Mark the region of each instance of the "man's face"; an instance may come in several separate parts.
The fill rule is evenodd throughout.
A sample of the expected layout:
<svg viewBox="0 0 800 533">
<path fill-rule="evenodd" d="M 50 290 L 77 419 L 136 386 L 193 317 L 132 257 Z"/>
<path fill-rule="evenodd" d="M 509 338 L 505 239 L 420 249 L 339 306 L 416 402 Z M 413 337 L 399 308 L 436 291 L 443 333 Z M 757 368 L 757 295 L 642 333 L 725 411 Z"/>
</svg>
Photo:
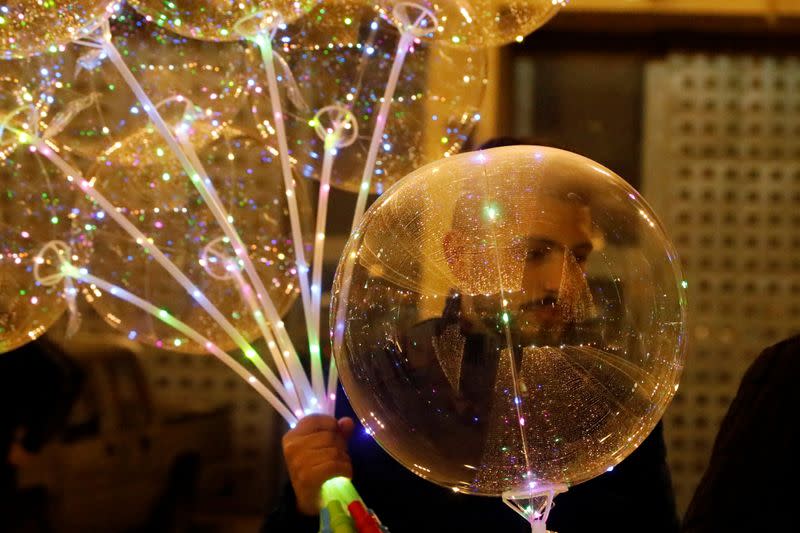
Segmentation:
<svg viewBox="0 0 800 533">
<path fill-rule="evenodd" d="M 552 197 L 542 197 L 529 209 L 520 209 L 512 222 L 501 231 L 494 247 L 485 248 L 483 254 L 473 253 L 467 236 L 463 240 L 462 254 L 450 266 L 460 280 L 468 284 L 477 276 L 487 277 L 497 267 L 493 290 L 483 290 L 484 294 L 474 294 L 465 300 L 464 311 L 486 323 L 504 323 L 503 308 L 514 331 L 519 333 L 521 343 L 544 344 L 554 342 L 562 335 L 566 326 L 589 318 L 592 302 L 585 276 L 587 260 L 592 250 L 590 213 L 588 207 L 575 202 Z"/>
</svg>

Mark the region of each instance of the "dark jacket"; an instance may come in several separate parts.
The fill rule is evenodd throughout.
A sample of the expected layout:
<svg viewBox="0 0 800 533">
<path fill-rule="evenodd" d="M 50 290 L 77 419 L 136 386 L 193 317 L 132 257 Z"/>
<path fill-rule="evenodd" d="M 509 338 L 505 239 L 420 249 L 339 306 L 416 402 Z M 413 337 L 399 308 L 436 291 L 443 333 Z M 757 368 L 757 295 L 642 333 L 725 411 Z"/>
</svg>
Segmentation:
<svg viewBox="0 0 800 533">
<path fill-rule="evenodd" d="M 795 484 L 800 476 L 800 424 L 797 416 L 800 405 L 800 336 L 795 336 L 763 351 L 747 371 L 721 425 L 706 472 L 696 491 L 685 517 L 683 531 L 694 533 L 740 531 L 797 531 L 796 507 L 798 491 Z"/>
</svg>

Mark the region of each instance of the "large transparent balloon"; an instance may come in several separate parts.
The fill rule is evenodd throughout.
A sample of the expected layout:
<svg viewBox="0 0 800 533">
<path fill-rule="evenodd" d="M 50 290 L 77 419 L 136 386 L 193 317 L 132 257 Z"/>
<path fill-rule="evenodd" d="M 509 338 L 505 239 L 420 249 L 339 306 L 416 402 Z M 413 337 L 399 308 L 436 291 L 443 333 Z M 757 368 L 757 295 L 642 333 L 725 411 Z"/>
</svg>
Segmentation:
<svg viewBox="0 0 800 533">
<path fill-rule="evenodd" d="M 281 45 L 279 52 L 291 68 L 295 80 L 288 84 L 287 131 L 300 174 L 309 177 L 318 177 L 321 171 L 325 134 L 343 126 L 332 172 L 331 185 L 344 190 L 358 191 L 380 109 L 401 36 L 398 27 L 380 17 L 373 7 L 362 3 L 331 2 L 322 4 L 278 34 Z M 413 43 L 402 64 L 383 133 L 378 140 L 378 150 L 370 185 L 372 193 L 380 193 L 407 173 L 423 164 L 458 152 L 477 122 L 486 82 L 486 51 L 482 49 L 445 47 L 428 38 L 419 38 Z"/>
<path fill-rule="evenodd" d="M 654 428 L 676 390 L 684 359 L 684 291 L 675 252 L 655 214 L 633 188 L 603 166 L 573 153 L 545 147 L 515 146 L 459 155 L 424 166 L 399 182 L 370 208 L 347 245 L 335 279 L 332 313 L 335 358 L 345 391 L 365 427 L 390 454 L 415 473 L 431 481 L 463 492 L 491 495 L 537 486 L 573 485 L 597 476 L 628 456 Z"/>
<path fill-rule="evenodd" d="M 42 126 L 39 119 L 48 115 L 53 86 L 49 77 L 41 73 L 46 70 L 43 62 L 36 60 L 12 60 L 7 64 L 14 67 L 0 76 L 0 305 L 0 353 L 11 350 L 36 338 L 45 332 L 67 308 L 62 287 L 45 286 L 39 279 L 57 272 L 60 262 L 56 253 L 43 255 L 38 265 L 36 259 L 43 246 L 54 240 L 69 242 L 79 235 L 73 231 L 73 209 L 77 196 L 59 170 L 30 149 L 28 142 Z"/>
<path fill-rule="evenodd" d="M 96 188 L 120 209 L 199 289 L 203 294 L 248 341 L 260 336 L 258 325 L 242 293 L 245 279 L 242 265 L 212 212 L 159 135 L 148 127 L 109 147 L 89 174 Z M 298 294 L 289 220 L 276 149 L 256 136 L 230 125 L 214 126 L 204 121 L 196 121 L 191 128 L 193 150 L 207 172 L 228 220 L 237 229 L 247 248 L 247 252 L 279 313 L 285 313 Z M 199 305 L 199 295 L 188 294 L 172 276 L 104 211 L 95 206 L 83 216 L 85 223 L 95 237 L 89 269 L 94 275 L 109 281 L 154 304 L 201 333 L 224 350 L 236 348 L 236 344 Z M 91 287 L 83 293 L 107 321 L 133 338 L 158 347 L 200 354 L 206 350 L 163 323 L 113 295 Z M 302 188 L 297 190 L 300 204 L 308 208 Z"/>
<path fill-rule="evenodd" d="M 519 41 L 548 22 L 561 8 L 567 4 L 567 0 L 415 0 L 408 1 L 387 0 L 379 0 L 377 4 L 385 17 L 396 20 L 397 5 L 417 5 L 426 9 L 436 17 L 435 24 L 429 24 L 429 36 L 452 46 L 497 46 Z"/>
<path fill-rule="evenodd" d="M 165 25 L 172 31 L 181 35 L 195 39 L 209 41 L 231 41 L 243 38 L 236 32 L 236 25 L 242 19 L 262 13 L 272 14 L 284 21 L 289 21 L 301 15 L 303 11 L 314 4 L 316 0 L 243 0 L 235 2 L 228 0 L 174 0 L 170 1 L 158 0 L 131 0 L 131 5 L 138 11 L 159 25 Z"/>
<path fill-rule="evenodd" d="M 69 0 L 65 2 L 57 2 L 38 0 L 18 0 L 0 5 L 0 58 L 21 58 L 45 52 L 58 52 L 59 48 L 79 38 L 89 34 L 111 13 L 115 4 L 113 0 Z"/>
</svg>

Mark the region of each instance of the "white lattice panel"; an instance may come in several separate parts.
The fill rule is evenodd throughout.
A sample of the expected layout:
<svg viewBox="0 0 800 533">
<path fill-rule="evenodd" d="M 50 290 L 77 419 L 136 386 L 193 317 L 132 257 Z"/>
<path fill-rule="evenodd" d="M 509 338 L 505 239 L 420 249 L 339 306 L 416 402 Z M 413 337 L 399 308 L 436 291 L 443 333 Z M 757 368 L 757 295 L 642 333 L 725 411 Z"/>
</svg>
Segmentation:
<svg viewBox="0 0 800 533">
<path fill-rule="evenodd" d="M 800 330 L 800 58 L 675 54 L 647 65 L 643 190 L 670 231 L 681 257 L 689 284 L 689 354 L 681 388 L 665 419 L 670 463 L 680 511 L 685 510 L 706 465 L 721 420 L 735 394 L 744 371 L 763 348 Z"/>
</svg>

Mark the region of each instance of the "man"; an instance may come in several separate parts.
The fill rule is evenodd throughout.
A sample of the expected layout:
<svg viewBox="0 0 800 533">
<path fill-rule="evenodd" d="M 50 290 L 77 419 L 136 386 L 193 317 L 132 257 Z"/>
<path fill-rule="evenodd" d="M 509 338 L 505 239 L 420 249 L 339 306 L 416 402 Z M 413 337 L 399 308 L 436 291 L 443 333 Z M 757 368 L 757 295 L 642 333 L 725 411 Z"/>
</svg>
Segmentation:
<svg viewBox="0 0 800 533">
<path fill-rule="evenodd" d="M 800 446 L 800 427 L 797 422 L 797 413 L 800 406 L 800 389 L 797 384 L 800 373 L 800 336 L 794 336 L 764 350 L 752 364 L 742 379 L 738 392 L 721 424 L 707 469 L 696 491 L 685 516 L 682 531 L 689 533 L 713 533 L 725 531 L 795 531 L 797 489 L 791 488 L 800 476 L 800 460 L 796 457 Z"/>
<path fill-rule="evenodd" d="M 4 460 L 0 463 L 0 531 L 14 532 L 30 525 L 26 523 L 32 520 L 40 523 L 38 530 L 47 531 L 47 526 L 40 524 L 47 519 L 42 515 L 43 509 L 29 510 L 17 487 L 17 470 L 25 465 L 60 431 L 79 392 L 83 377 L 78 365 L 71 360 L 58 345 L 43 337 L 6 353 L 0 354 L 0 452 Z"/>
<path fill-rule="evenodd" d="M 507 197 L 496 205 L 482 205 L 482 195 L 464 194 L 456 201 L 454 223 L 441 242 L 444 259 L 457 284 L 439 317 L 420 322 L 398 344 L 409 385 L 396 393 L 417 398 L 397 403 L 410 406 L 403 414 L 424 436 L 440 430 L 453 464 L 492 466 L 453 473 L 481 493 L 502 490 L 503 478 L 518 477 L 525 466 L 521 457 L 508 461 L 492 455 L 499 442 L 510 443 L 509 449 L 520 450 L 518 427 L 504 425 L 501 414 L 511 412 L 508 402 L 520 398 L 523 403 L 543 393 L 534 390 L 507 392 L 513 369 L 524 377 L 525 371 L 559 372 L 539 350 L 578 338 L 591 339 L 591 296 L 584 269 L 594 245 L 589 201 L 579 193 L 555 190 L 527 195 L 506 187 Z M 339 420 L 323 416 L 306 417 L 284 437 L 283 446 L 292 486 L 278 510 L 266 522 L 264 531 L 316 531 L 320 485 L 336 475 L 350 476 L 365 501 L 394 532 L 459 531 L 530 531 L 530 526 L 503 505 L 500 499 L 460 495 L 417 478 L 382 451 L 356 423 L 352 411 L 341 393 L 338 408 Z M 609 524 L 616 531 L 676 532 L 677 525 L 660 425 L 647 441 L 613 472 L 573 488 L 558 498 L 547 525 L 562 533 L 601 530 L 600 524 Z M 545 400 L 564 406 L 571 391 L 560 389 L 547 393 Z M 573 420 L 575 413 L 553 411 L 552 418 L 563 417 L 559 423 L 590 424 L 596 420 Z M 499 311 L 501 299 L 515 323 L 509 332 Z M 375 364 L 394 364 L 398 358 L 376 358 Z M 543 451 L 547 447 L 528 442 L 528 447 Z M 495 261 L 497 269 L 487 268 L 487 261 Z M 552 458 L 553 467 L 568 468 Z M 393 386 L 389 381 L 374 386 Z"/>
</svg>

